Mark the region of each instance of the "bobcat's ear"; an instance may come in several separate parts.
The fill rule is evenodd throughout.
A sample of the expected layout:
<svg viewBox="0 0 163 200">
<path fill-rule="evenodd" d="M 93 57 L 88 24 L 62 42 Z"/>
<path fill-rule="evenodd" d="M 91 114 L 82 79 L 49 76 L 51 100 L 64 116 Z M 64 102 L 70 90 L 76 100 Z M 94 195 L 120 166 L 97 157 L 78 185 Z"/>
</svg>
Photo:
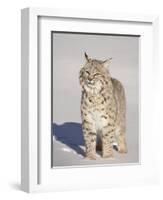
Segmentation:
<svg viewBox="0 0 163 200">
<path fill-rule="evenodd" d="M 105 68 L 108 68 L 111 62 L 112 58 L 110 58 L 104 61 L 102 62 L 104 63 L 102 63 Z"/>
<path fill-rule="evenodd" d="M 84 55 L 87 62 L 91 61 L 90 60 L 90 59 L 85 51 Z"/>
</svg>

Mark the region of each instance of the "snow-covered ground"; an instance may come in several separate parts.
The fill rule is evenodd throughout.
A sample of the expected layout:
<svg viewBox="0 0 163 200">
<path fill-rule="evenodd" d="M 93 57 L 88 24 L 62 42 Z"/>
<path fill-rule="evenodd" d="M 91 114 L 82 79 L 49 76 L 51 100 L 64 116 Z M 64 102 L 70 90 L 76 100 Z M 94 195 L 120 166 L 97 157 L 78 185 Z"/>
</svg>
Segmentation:
<svg viewBox="0 0 163 200">
<path fill-rule="evenodd" d="M 100 154 L 102 152 L 97 152 L 97 159 L 95 160 L 89 160 L 84 157 L 85 148 L 84 145 L 83 137 L 82 133 L 81 124 L 76 122 L 67 122 L 63 124 L 60 125 L 54 124 L 53 150 L 53 163 L 54 167 L 73 166 L 89 165 L 104 164 L 117 164 L 138 163 L 139 160 L 138 155 L 138 138 L 136 138 L 138 129 L 137 125 L 133 123 L 133 120 L 128 119 L 130 123 L 128 123 L 129 125 L 129 130 L 132 130 L 133 134 L 127 134 L 128 153 L 126 154 L 119 154 L 115 149 L 114 152 L 114 158 L 108 159 L 106 159 L 102 158 Z"/>
</svg>

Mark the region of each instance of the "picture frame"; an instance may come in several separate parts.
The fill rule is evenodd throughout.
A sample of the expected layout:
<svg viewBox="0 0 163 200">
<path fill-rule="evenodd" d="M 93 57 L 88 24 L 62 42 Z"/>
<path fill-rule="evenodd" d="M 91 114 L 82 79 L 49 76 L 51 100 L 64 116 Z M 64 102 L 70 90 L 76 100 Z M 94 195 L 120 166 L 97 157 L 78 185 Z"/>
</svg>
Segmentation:
<svg viewBox="0 0 163 200">
<path fill-rule="evenodd" d="M 90 12 L 71 10 L 72 11 L 44 8 L 26 8 L 21 10 L 21 83 L 22 101 L 21 108 L 22 112 L 21 116 L 22 120 L 21 127 L 21 187 L 23 191 L 28 192 L 53 191 L 80 189 L 88 189 L 103 188 L 133 185 L 156 184 L 159 180 L 159 171 L 158 169 L 159 155 L 157 140 L 159 136 L 159 132 L 155 119 L 156 115 L 154 110 L 156 101 L 157 87 L 158 51 L 158 16 L 146 16 L 99 12 Z M 86 32 L 93 33 L 137 35 L 141 35 L 140 56 L 140 104 L 140 151 L 140 162 L 136 165 L 109 166 L 105 165 L 100 167 L 96 167 L 92 166 L 75 168 L 71 167 L 60 168 L 56 169 L 52 167 L 52 159 L 51 112 L 51 82 L 52 78 L 51 73 L 51 31 Z"/>
</svg>

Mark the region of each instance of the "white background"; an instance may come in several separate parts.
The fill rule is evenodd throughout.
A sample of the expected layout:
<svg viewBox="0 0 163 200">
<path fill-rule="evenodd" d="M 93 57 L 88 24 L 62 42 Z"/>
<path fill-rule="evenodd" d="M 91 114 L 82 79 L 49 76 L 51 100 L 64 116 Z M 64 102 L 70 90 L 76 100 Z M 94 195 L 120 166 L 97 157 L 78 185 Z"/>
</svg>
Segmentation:
<svg viewBox="0 0 163 200">
<path fill-rule="evenodd" d="M 68 8 L 98 10 L 104 10 L 114 12 L 121 12 L 147 14 L 160 14 L 160 35 L 163 35 L 163 17 L 161 0 L 150 0 L 152 1 L 142 0 L 133 1 L 125 0 L 121 1 L 117 0 L 93 0 L 95 1 L 82 0 L 78 1 L 74 0 L 37 0 L 33 1 L 29 0 L 7 0 L 1 1 L 0 8 L 1 29 L 0 32 L 0 90 L 1 91 L 0 102 L 0 125 L 1 129 L 0 136 L 1 134 L 0 145 L 0 155 L 1 159 L 0 166 L 0 199 L 47 199 L 45 200 L 52 199 L 102 199 L 102 198 L 115 200 L 120 199 L 142 199 L 144 198 L 150 200 L 163 198 L 162 187 L 163 187 L 162 180 L 160 186 L 156 186 L 117 188 L 105 190 L 89 191 L 81 191 L 57 193 L 31 194 L 30 195 L 20 191 L 19 182 L 20 184 L 20 9 L 31 6 L 40 7 Z M 163 119 L 161 100 L 163 103 L 163 100 L 161 93 L 158 97 L 157 107 L 156 107 L 158 114 L 158 122 L 159 132 L 163 133 L 161 125 L 161 118 Z M 163 84 L 163 71 L 160 67 L 159 75 L 160 79 L 159 85 Z M 163 170 L 162 151 L 162 147 L 160 156 L 161 160 L 161 167 Z M 162 38 L 160 38 L 160 52 L 163 52 L 161 44 L 163 44 Z M 162 135 L 160 140 L 158 137 L 158 144 L 162 139 Z M 160 66 L 163 65 L 160 58 Z M 161 176 L 162 178 L 163 173 L 161 171 Z"/>
</svg>

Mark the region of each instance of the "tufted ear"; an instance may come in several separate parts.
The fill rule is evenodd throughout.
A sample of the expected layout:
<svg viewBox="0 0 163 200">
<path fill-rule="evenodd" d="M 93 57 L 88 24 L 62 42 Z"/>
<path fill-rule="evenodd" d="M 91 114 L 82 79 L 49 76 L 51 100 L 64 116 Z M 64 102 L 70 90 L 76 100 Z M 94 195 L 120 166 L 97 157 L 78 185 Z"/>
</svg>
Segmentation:
<svg viewBox="0 0 163 200">
<path fill-rule="evenodd" d="M 104 63 L 102 63 L 105 68 L 108 68 L 111 62 L 112 58 L 110 58 L 104 61 L 102 62 Z"/>
<path fill-rule="evenodd" d="M 84 55 L 87 62 L 91 61 L 90 60 L 90 59 L 85 51 Z"/>
</svg>

